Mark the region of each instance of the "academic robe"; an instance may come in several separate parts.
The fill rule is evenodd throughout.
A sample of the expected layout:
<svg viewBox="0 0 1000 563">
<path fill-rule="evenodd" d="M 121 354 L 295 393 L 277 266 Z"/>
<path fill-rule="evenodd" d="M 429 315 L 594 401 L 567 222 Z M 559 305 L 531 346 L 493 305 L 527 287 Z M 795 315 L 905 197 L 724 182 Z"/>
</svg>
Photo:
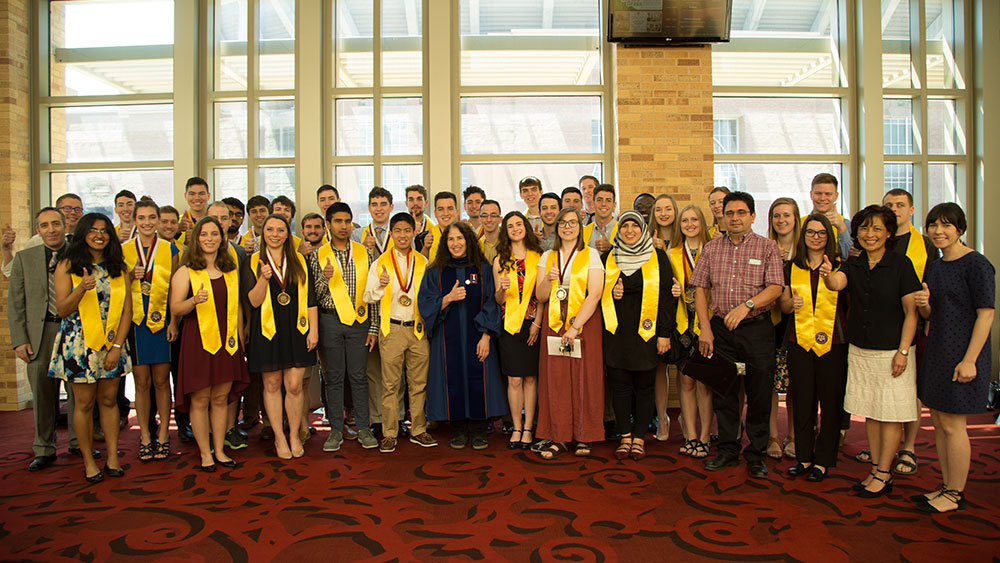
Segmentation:
<svg viewBox="0 0 1000 563">
<path fill-rule="evenodd" d="M 427 387 L 427 418 L 431 420 L 483 420 L 508 412 L 506 397 L 497 360 L 496 338 L 502 326 L 499 307 L 494 298 L 495 289 L 492 272 L 486 264 L 471 267 L 464 258 L 443 268 L 427 268 L 418 296 L 417 305 L 425 324 L 430 346 L 430 362 Z M 453 289 L 457 280 L 466 290 L 465 300 L 450 303 L 444 311 L 440 310 L 443 297 Z M 479 362 L 476 353 L 476 347 L 483 333 L 491 334 L 490 352 L 485 362 Z"/>
</svg>

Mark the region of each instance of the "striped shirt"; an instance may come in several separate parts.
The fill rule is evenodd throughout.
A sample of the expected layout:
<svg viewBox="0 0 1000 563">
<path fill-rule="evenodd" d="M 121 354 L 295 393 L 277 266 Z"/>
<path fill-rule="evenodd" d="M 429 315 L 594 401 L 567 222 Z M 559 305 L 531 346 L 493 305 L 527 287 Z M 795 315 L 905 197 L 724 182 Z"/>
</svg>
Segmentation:
<svg viewBox="0 0 1000 563">
<path fill-rule="evenodd" d="M 784 286 L 784 278 L 779 248 L 775 242 L 749 231 L 737 244 L 728 236 L 717 237 L 705 245 L 697 261 L 690 285 L 711 290 L 710 309 L 716 316 L 725 316 L 737 306 L 752 298 L 770 286 Z M 774 303 L 761 307 L 756 307 L 747 315 L 748 319 L 764 314 L 774 307 Z"/>
</svg>

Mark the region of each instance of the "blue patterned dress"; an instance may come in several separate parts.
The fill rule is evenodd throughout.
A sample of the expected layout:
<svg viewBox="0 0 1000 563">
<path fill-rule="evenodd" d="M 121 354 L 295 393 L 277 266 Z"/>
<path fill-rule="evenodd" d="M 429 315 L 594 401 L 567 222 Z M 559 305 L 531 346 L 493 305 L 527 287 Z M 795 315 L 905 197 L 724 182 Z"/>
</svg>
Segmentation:
<svg viewBox="0 0 1000 563">
<path fill-rule="evenodd" d="M 53 353 L 47 376 L 74 383 L 95 383 L 100 379 L 121 377 L 131 371 L 132 367 L 127 349 L 122 350 L 117 366 L 109 371 L 104 371 L 103 362 L 109 350 L 105 349 L 98 351 L 88 348 L 85 342 L 80 315 L 78 309 L 62 319 L 53 347 Z M 92 266 L 92 271 L 97 283 L 96 288 L 102 321 L 106 322 L 110 301 L 110 280 L 102 262 Z M 128 348 L 127 342 L 123 348 Z"/>
</svg>

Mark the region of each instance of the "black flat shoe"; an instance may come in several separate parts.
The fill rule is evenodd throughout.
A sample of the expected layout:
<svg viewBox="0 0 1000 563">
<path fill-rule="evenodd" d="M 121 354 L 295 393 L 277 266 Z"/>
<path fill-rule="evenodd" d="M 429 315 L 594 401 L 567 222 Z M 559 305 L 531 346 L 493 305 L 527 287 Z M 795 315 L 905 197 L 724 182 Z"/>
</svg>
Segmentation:
<svg viewBox="0 0 1000 563">
<path fill-rule="evenodd" d="M 942 513 L 954 511 L 962 511 L 966 509 L 966 501 L 964 497 L 964 492 L 946 488 L 942 488 L 939 495 L 950 501 L 957 506 L 951 509 L 941 510 L 934 506 L 927 500 L 922 500 L 916 504 L 916 508 L 922 512 L 933 513 Z"/>
<path fill-rule="evenodd" d="M 788 476 L 793 478 L 808 474 L 813 466 L 805 466 L 800 462 L 795 465 L 790 467 L 785 471 Z"/>
<path fill-rule="evenodd" d="M 238 465 L 236 461 L 231 459 L 227 461 L 223 461 L 219 460 L 216 457 L 216 463 L 221 466 L 227 468 L 234 468 Z"/>
<path fill-rule="evenodd" d="M 946 488 L 943 482 L 936 490 L 930 493 L 919 494 L 908 497 L 909 501 L 917 503 L 931 500 L 935 498 L 941 494 Z"/>
<path fill-rule="evenodd" d="M 521 436 L 523 436 L 523 430 L 515 429 L 510 432 L 505 433 L 510 434 L 513 438 L 513 433 L 517 432 L 519 440 L 508 441 L 507 445 L 508 449 L 519 449 L 521 446 Z"/>
<path fill-rule="evenodd" d="M 811 482 L 821 482 L 826 478 L 827 472 L 826 470 L 820 470 L 817 466 L 812 466 L 809 472 L 806 476 L 806 479 Z"/>
<path fill-rule="evenodd" d="M 532 445 L 532 440 L 524 441 L 524 433 L 529 433 L 533 435 L 533 430 L 525 429 L 522 433 L 522 441 L 518 444 L 520 445 L 520 449 L 525 450 L 529 450 Z"/>
<path fill-rule="evenodd" d="M 730 456 L 723 454 L 718 454 L 718 455 L 703 462 L 705 468 L 710 471 L 717 471 L 730 466 L 734 466 L 739 464 L 739 456 Z"/>
<path fill-rule="evenodd" d="M 108 476 L 113 477 L 124 477 L 125 472 L 122 468 L 114 469 L 109 467 L 106 463 L 103 470 Z"/>
<path fill-rule="evenodd" d="M 52 464 L 56 459 L 56 455 L 50 455 L 48 456 L 39 456 L 34 458 L 30 463 L 28 467 L 28 472 L 33 472 L 38 471 Z"/>
<path fill-rule="evenodd" d="M 100 470 L 98 473 L 92 476 L 86 476 L 85 478 L 88 483 L 94 484 L 102 482 L 104 479 L 104 475 Z"/>
<path fill-rule="evenodd" d="M 764 461 L 762 460 L 748 462 L 748 473 L 751 478 L 760 479 L 764 479 L 768 478 L 769 472 Z"/>
<path fill-rule="evenodd" d="M 198 465 L 194 466 L 195 469 L 206 473 L 212 473 L 216 471 L 216 464 L 212 463 L 214 464 L 208 465 Z"/>
</svg>

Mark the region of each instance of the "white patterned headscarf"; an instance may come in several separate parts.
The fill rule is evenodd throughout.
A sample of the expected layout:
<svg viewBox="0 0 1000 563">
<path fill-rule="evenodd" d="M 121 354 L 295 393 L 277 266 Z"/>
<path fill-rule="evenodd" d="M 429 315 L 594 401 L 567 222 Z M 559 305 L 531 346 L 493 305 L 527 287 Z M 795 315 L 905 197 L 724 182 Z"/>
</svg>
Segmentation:
<svg viewBox="0 0 1000 563">
<path fill-rule="evenodd" d="M 647 225 L 640 214 L 633 210 L 623 212 L 618 219 L 619 227 L 618 231 L 613 242 L 612 254 L 618 267 L 625 276 L 630 276 L 647 262 L 654 252 L 653 242 Z M 621 225 L 628 221 L 634 221 L 641 229 L 640 238 L 632 245 L 627 245 L 622 238 L 621 231 Z"/>
</svg>

